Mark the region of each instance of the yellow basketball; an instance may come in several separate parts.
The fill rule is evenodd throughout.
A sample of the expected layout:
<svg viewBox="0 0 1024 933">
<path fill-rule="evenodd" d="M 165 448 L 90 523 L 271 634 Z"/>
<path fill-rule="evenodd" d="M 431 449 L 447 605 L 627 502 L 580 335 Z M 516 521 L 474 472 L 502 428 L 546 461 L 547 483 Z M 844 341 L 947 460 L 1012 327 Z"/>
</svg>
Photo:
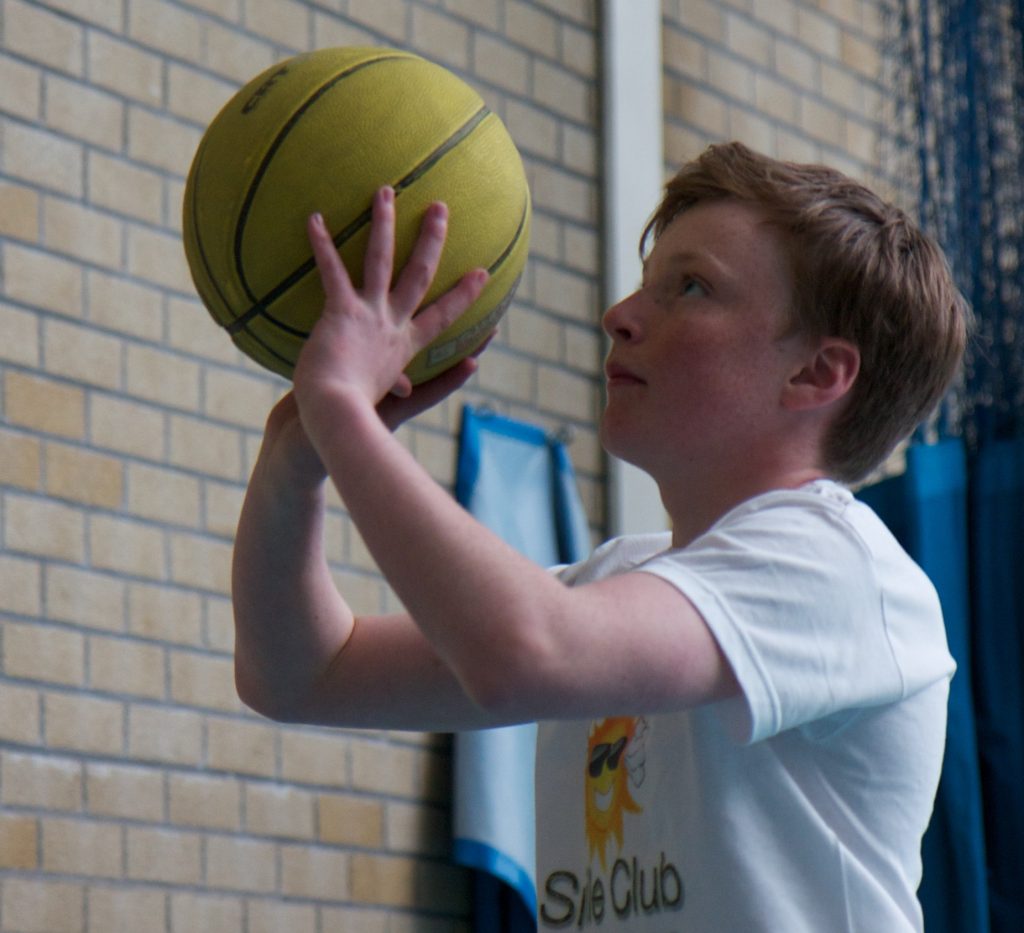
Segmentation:
<svg viewBox="0 0 1024 933">
<path fill-rule="evenodd" d="M 347 47 L 321 50 L 291 58 L 258 74 L 225 105 L 204 133 L 190 169 L 183 204 L 184 248 L 194 283 L 205 306 L 241 350 L 271 371 L 290 377 L 301 346 L 319 316 L 324 297 L 306 233 L 306 220 L 313 211 L 322 212 L 352 279 L 359 286 L 374 191 L 388 183 L 396 189 L 396 269 L 409 257 L 426 207 L 435 200 L 446 201 L 450 211 L 449 236 L 427 304 L 450 288 L 471 268 L 486 267 L 491 276 L 481 296 L 464 315 L 412 360 L 406 371 L 415 384 L 432 378 L 478 348 L 507 308 L 527 257 L 531 211 L 530 196 L 520 157 L 503 124 L 472 88 L 444 68 L 408 52 L 378 47 Z"/>
</svg>

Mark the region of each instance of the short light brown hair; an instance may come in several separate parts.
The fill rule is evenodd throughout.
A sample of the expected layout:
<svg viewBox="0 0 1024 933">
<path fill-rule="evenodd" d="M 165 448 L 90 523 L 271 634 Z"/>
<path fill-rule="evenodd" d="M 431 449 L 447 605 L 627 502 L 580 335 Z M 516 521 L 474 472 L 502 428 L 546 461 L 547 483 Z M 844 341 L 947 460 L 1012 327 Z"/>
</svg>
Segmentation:
<svg viewBox="0 0 1024 933">
<path fill-rule="evenodd" d="M 756 206 L 782 234 L 792 265 L 794 288 L 793 328 L 814 336 L 847 339 L 859 349 L 862 364 L 846 404 L 823 439 L 823 467 L 842 482 L 857 482 L 870 472 L 931 413 L 955 377 L 964 352 L 971 318 L 969 306 L 956 286 L 942 251 L 904 212 L 840 172 L 825 166 L 784 162 L 758 154 L 738 142 L 712 146 L 678 172 L 666 186 L 664 197 L 641 237 L 641 254 L 681 212 L 699 202 L 732 198 Z"/>
</svg>

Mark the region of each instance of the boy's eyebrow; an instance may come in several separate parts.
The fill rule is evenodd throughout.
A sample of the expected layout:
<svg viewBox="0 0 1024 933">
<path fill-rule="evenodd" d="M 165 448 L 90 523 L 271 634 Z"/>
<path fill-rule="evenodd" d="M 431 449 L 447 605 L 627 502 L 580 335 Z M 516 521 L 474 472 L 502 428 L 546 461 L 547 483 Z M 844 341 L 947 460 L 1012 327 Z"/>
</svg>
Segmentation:
<svg viewBox="0 0 1024 933">
<path fill-rule="evenodd" d="M 728 265 L 712 252 L 704 249 L 682 249 L 668 255 L 664 261 L 673 266 L 697 262 L 710 265 L 716 273 L 725 276 L 731 276 L 732 272 Z M 643 261 L 643 270 L 646 275 L 649 257 Z"/>
</svg>

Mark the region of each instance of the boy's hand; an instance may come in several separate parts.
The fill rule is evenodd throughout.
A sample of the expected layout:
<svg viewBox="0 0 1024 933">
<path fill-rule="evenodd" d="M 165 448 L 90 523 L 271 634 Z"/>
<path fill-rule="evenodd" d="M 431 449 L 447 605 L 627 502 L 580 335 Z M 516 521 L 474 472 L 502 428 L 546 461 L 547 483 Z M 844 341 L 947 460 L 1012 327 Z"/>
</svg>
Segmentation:
<svg viewBox="0 0 1024 933">
<path fill-rule="evenodd" d="M 355 394 L 375 406 L 385 401 L 380 416 L 393 425 L 444 396 L 471 375 L 473 364 L 456 368 L 451 377 L 414 396 L 410 382 L 403 372 L 410 360 L 462 314 L 480 294 L 487 277 L 485 270 L 474 270 L 431 305 L 416 313 L 436 274 L 447 231 L 447 208 L 438 202 L 429 207 L 411 255 L 392 288 L 395 224 L 394 191 L 383 187 L 374 198 L 371 233 L 364 263 L 364 285 L 355 289 L 320 215 L 310 218 L 308 232 L 326 295 L 324 311 L 302 349 L 294 374 L 295 394 L 301 409 L 330 393 Z M 397 401 L 407 398 L 409 404 L 403 407 Z"/>
</svg>

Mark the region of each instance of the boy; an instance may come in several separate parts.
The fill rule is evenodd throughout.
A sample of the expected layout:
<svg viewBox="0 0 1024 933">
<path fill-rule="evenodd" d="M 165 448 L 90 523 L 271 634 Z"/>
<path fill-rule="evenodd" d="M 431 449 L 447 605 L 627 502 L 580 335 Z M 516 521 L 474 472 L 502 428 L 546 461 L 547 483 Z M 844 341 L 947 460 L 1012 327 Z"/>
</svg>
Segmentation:
<svg viewBox="0 0 1024 933">
<path fill-rule="evenodd" d="M 324 313 L 299 359 L 293 390 L 273 411 L 240 520 L 234 566 L 238 689 L 250 706 L 280 720 L 382 728 L 453 730 L 538 720 L 538 921 L 542 929 L 597 926 L 632 931 L 919 931 L 920 839 L 929 819 L 943 752 L 948 681 L 953 671 L 934 590 L 872 513 L 839 484 L 860 480 L 933 408 L 956 371 L 965 343 L 967 311 L 939 251 L 903 214 L 836 171 L 773 161 L 734 143 L 711 148 L 674 178 L 644 237 L 644 284 L 603 318 L 611 343 L 601 435 L 606 449 L 652 474 L 672 522 L 672 534 L 612 540 L 582 564 L 552 574 L 536 567 L 472 520 L 421 469 L 388 429 L 464 381 L 474 361 L 413 392 L 401 372 L 408 359 L 472 302 L 486 277 L 477 269 L 434 305 L 412 318 L 435 270 L 446 230 L 443 204 L 428 209 L 414 254 L 392 287 L 393 192 L 377 193 L 362 291 L 355 292 L 318 217 L 308 229 L 327 295 Z M 407 613 L 355 619 L 332 582 L 321 545 L 325 479 L 329 476 Z"/>
</svg>

